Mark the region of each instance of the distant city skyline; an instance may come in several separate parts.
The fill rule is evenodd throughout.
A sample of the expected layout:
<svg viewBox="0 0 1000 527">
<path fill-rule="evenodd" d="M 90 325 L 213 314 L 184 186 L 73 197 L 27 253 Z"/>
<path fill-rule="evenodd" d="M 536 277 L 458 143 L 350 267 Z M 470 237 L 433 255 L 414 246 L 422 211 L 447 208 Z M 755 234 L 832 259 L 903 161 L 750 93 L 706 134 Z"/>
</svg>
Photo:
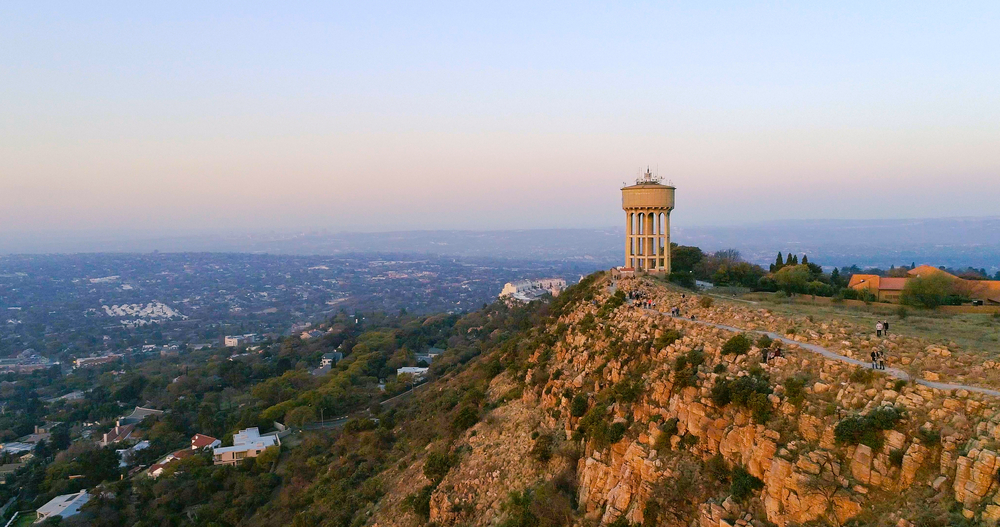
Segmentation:
<svg viewBox="0 0 1000 527">
<path fill-rule="evenodd" d="M 1000 216 L 1000 103 L 995 86 L 1000 67 L 1000 5 L 995 3 L 875 5 L 856 3 L 759 7 L 750 4 L 589 6 L 524 3 L 481 5 L 352 4 L 336 5 L 201 4 L 180 2 L 163 5 L 6 4 L 0 10 L 0 236 L 129 231 L 169 235 L 196 232 L 344 230 L 607 228 L 623 223 L 619 187 L 648 166 L 677 187 L 675 226 L 736 225 L 778 219 L 857 219 Z"/>
</svg>

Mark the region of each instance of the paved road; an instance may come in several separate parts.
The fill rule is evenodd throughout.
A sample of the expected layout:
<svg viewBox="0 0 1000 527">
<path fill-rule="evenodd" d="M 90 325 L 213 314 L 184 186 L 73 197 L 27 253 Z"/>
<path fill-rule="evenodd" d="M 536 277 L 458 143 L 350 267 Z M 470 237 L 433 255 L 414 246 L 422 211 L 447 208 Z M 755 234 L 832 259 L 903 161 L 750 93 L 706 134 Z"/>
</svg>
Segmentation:
<svg viewBox="0 0 1000 527">
<path fill-rule="evenodd" d="M 823 347 L 814 344 L 792 340 L 772 332 L 760 331 L 753 332 L 766 334 L 771 338 L 788 344 L 797 346 L 826 358 L 862 367 L 868 367 L 870 363 L 842 355 Z M 948 391 L 960 389 L 1000 397 L 1000 391 L 970 385 L 933 382 L 918 378 L 913 380 L 916 383 L 936 389 Z M 646 309 L 645 311 L 658 314 L 689 323 L 698 324 L 740 333 L 748 331 L 736 327 L 687 318 L 673 316 L 657 310 Z M 907 381 L 912 380 L 907 372 L 896 368 L 889 368 L 880 371 L 893 377 Z"/>
</svg>

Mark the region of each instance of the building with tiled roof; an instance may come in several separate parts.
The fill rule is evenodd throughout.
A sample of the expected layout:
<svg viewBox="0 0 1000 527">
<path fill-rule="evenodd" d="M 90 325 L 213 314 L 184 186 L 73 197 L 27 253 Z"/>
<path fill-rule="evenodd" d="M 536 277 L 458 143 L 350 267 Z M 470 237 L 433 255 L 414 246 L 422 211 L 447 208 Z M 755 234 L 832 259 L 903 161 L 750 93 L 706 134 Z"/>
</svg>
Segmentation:
<svg viewBox="0 0 1000 527">
<path fill-rule="evenodd" d="M 865 274 L 856 274 L 851 277 L 848 287 L 857 291 L 868 290 L 874 295 L 877 301 L 897 303 L 902 292 L 908 280 L 915 277 L 943 276 L 953 281 L 955 285 L 965 296 L 982 301 L 989 304 L 1000 305 L 1000 281 L 980 280 L 969 280 L 961 278 L 936 267 L 926 265 L 922 265 L 908 271 L 908 277 L 881 277 L 877 275 Z"/>
</svg>

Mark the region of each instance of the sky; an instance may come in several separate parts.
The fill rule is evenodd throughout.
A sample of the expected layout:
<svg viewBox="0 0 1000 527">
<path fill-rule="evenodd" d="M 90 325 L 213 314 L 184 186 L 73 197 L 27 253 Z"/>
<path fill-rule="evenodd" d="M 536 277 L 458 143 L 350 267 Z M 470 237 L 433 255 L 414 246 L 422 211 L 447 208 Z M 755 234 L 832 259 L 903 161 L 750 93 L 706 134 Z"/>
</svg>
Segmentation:
<svg viewBox="0 0 1000 527">
<path fill-rule="evenodd" d="M 674 225 L 731 225 L 778 219 L 862 219 L 1000 215 L 1000 2 L 567 3 L 179 2 L 7 2 L 0 5 L 0 234 L 41 235 L 56 231 L 192 232 L 315 229 L 354 231 L 603 227 L 624 223 L 619 188 L 647 166 L 677 187 Z"/>
</svg>

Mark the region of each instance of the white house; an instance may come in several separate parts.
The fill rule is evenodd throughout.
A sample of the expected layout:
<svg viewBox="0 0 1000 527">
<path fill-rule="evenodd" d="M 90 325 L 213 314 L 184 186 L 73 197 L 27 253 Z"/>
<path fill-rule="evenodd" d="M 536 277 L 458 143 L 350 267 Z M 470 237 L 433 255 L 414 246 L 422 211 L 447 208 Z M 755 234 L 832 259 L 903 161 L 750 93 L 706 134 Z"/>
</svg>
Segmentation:
<svg viewBox="0 0 1000 527">
<path fill-rule="evenodd" d="M 233 446 L 213 448 L 214 465 L 240 463 L 243 459 L 256 457 L 269 447 L 280 446 L 280 440 L 276 434 L 272 433 L 260 435 L 257 427 L 245 429 L 233 435 Z"/>
<path fill-rule="evenodd" d="M 426 376 L 430 368 L 424 367 L 403 367 L 397 369 L 397 376 L 403 374 L 408 374 L 412 375 L 415 380 L 419 380 Z"/>
<path fill-rule="evenodd" d="M 78 513 L 80 508 L 89 501 L 90 496 L 85 489 L 77 493 L 57 496 L 38 509 L 36 512 L 38 517 L 35 523 L 39 523 L 50 517 L 58 515 L 65 519 Z"/>
</svg>

